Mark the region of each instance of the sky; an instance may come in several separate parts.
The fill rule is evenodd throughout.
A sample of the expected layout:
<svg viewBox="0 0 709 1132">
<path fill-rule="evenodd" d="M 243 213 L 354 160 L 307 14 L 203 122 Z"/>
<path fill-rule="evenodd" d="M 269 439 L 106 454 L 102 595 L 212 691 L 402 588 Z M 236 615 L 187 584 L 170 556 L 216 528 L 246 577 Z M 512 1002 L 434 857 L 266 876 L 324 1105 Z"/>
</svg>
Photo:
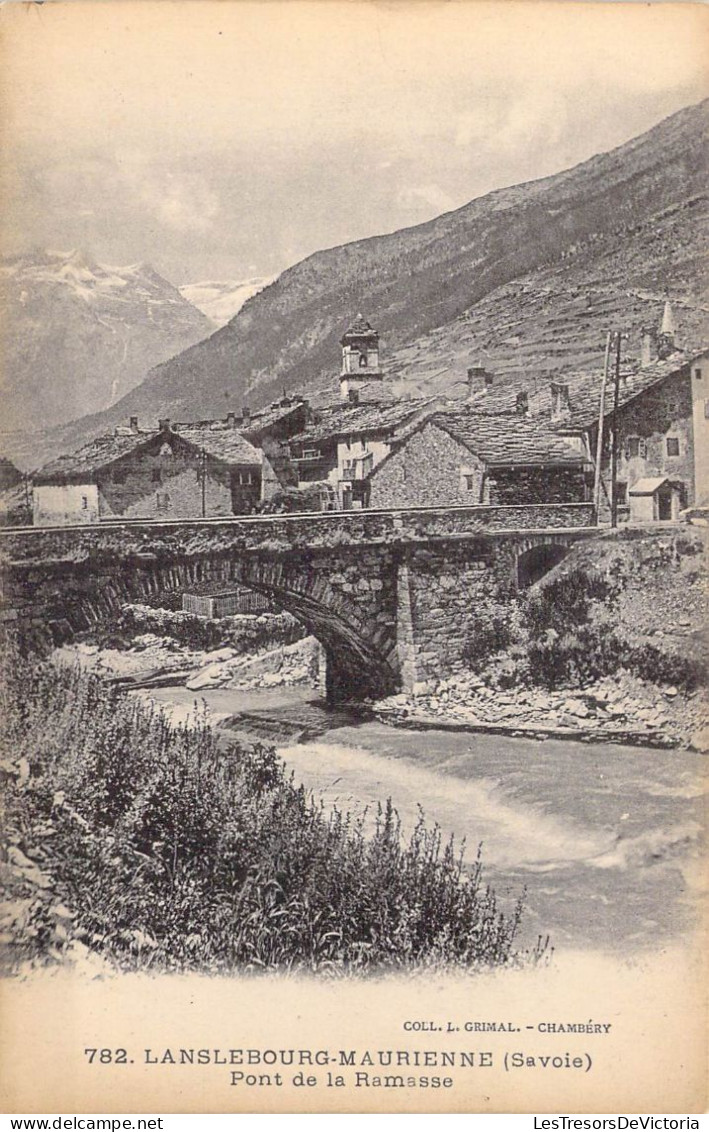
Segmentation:
<svg viewBox="0 0 709 1132">
<path fill-rule="evenodd" d="M 36 247 L 81 248 L 104 264 L 150 263 L 175 283 L 272 276 L 316 250 L 422 222 L 496 188 L 552 174 L 634 137 L 676 110 L 709 96 L 706 44 L 709 7 L 691 3 L 646 4 L 452 0 L 79 0 L 69 3 L 11 4 L 0 7 L 0 126 L 3 142 L 1 247 L 9 255 Z"/>
</svg>

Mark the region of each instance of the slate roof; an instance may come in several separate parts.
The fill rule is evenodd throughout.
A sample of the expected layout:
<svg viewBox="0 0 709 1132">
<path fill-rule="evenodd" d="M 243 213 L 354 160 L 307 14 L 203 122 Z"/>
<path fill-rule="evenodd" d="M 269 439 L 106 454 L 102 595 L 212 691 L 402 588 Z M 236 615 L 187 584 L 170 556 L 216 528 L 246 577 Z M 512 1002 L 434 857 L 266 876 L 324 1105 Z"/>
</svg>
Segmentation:
<svg viewBox="0 0 709 1132">
<path fill-rule="evenodd" d="M 40 468 L 33 476 L 34 483 L 92 482 L 97 474 L 117 461 L 139 450 L 161 435 L 158 429 L 136 432 L 122 431 L 95 439 L 73 453 L 59 457 Z M 224 425 L 220 428 L 211 426 L 180 426 L 165 436 L 175 436 L 191 445 L 198 451 L 203 448 L 211 456 L 227 464 L 244 465 L 261 465 L 261 453 L 236 429 Z"/>
<path fill-rule="evenodd" d="M 182 439 L 193 445 L 198 449 L 203 449 L 210 456 L 230 465 L 261 465 L 261 453 L 236 428 L 226 426 L 221 429 L 193 427 L 183 427 L 176 434 Z"/>
<path fill-rule="evenodd" d="M 368 321 L 359 313 L 350 327 L 345 332 L 341 340 L 341 344 L 345 344 L 350 338 L 355 338 L 368 337 L 377 333 Z"/>
<path fill-rule="evenodd" d="M 437 413 L 431 418 L 431 422 L 442 428 L 468 448 L 489 466 L 560 466 L 582 466 L 587 459 L 546 425 L 515 416 L 483 416 L 470 409 L 456 410 Z"/>
<path fill-rule="evenodd" d="M 66 479 L 76 482 L 90 482 L 97 472 L 136 450 L 156 435 L 156 431 L 147 432 L 142 431 L 138 433 L 115 434 L 99 437 L 89 442 L 73 453 L 61 456 L 49 462 L 33 473 L 33 482 L 38 483 L 61 482 Z"/>
<path fill-rule="evenodd" d="M 312 424 L 291 439 L 290 444 L 319 443 L 328 440 L 335 440 L 342 436 L 390 432 L 408 421 L 428 405 L 435 405 L 435 400 L 430 398 L 406 401 L 400 400 L 391 402 L 357 405 L 346 402 L 341 402 L 320 411 L 318 421 Z"/>
<path fill-rule="evenodd" d="M 516 397 L 521 392 L 527 392 L 529 399 L 529 413 L 531 417 L 551 417 L 551 379 L 533 389 L 523 379 L 479 391 L 468 403 L 482 414 L 515 414 Z M 584 430 L 596 423 L 599 415 L 602 373 L 600 368 L 596 373 L 574 372 L 555 376 L 554 382 L 569 385 L 570 415 L 563 421 L 555 422 L 553 427 L 559 431 Z M 706 348 L 688 355 L 678 350 L 666 359 L 656 361 L 633 372 L 623 374 L 619 394 L 619 407 L 623 406 L 672 375 L 687 372 L 694 361 L 706 352 Z M 608 417 L 613 412 L 614 381 L 612 370 L 606 388 L 604 415 Z"/>
</svg>

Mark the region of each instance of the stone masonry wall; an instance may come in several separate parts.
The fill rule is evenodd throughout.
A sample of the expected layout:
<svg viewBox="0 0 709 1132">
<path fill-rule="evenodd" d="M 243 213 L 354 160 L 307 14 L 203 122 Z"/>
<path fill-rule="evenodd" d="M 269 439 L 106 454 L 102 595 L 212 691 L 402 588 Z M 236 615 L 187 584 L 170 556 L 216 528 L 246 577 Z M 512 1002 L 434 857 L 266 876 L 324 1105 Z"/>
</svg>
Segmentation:
<svg viewBox="0 0 709 1132">
<path fill-rule="evenodd" d="M 498 468 L 491 472 L 490 500 L 492 504 L 512 505 L 520 502 L 529 503 L 578 503 L 586 501 L 587 489 L 583 469 L 571 467 L 533 467 L 521 468 Z"/>
<path fill-rule="evenodd" d="M 693 504 L 694 456 L 691 385 L 689 377 L 679 374 L 659 384 L 621 409 L 619 413 L 619 434 L 617 482 L 626 484 L 628 489 L 642 477 L 664 477 L 685 484 L 687 506 Z M 606 418 L 603 468 L 603 482 L 606 490 L 603 494 L 602 505 L 603 517 L 607 518 L 609 507 L 606 496 L 610 495 L 610 419 Z M 679 442 L 679 456 L 670 456 L 667 451 L 667 437 L 676 437 Z M 641 452 L 635 456 L 630 455 L 630 437 L 638 437 L 642 441 Z"/>
<path fill-rule="evenodd" d="M 483 494 L 483 482 L 484 464 L 467 448 L 434 424 L 428 423 L 420 430 L 412 434 L 402 447 L 382 462 L 369 478 L 370 495 L 369 504 L 370 508 L 436 506 L 478 504 L 485 501 Z M 462 486 L 461 469 L 465 469 L 472 477 L 472 487 Z"/>
<path fill-rule="evenodd" d="M 500 542 L 493 547 L 482 541 L 464 546 L 448 545 L 445 550 L 431 551 L 416 550 L 407 556 L 407 569 L 413 648 L 406 652 L 407 669 L 402 671 L 405 686 L 410 691 L 414 683 L 439 680 L 441 675 L 459 672 L 465 667 L 463 655 L 477 613 L 491 598 L 502 602 L 514 592 L 515 555 L 513 546 Z"/>
</svg>

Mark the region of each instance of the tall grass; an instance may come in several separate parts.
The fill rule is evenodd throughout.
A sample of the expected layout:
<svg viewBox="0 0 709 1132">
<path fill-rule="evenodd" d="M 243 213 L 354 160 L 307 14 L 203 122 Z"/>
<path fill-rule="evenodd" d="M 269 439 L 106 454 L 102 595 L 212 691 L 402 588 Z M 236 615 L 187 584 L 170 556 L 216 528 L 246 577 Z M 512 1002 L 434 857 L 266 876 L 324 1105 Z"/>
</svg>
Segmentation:
<svg viewBox="0 0 709 1132">
<path fill-rule="evenodd" d="M 378 809 L 374 832 L 366 832 L 362 820 L 340 812 L 326 812 L 291 781 L 272 748 L 234 744 L 224 752 L 203 720 L 192 728 L 170 726 L 163 714 L 78 670 L 15 658 L 6 663 L 2 688 L 2 720 L 6 775 L 5 866 L 13 901 L 24 913 L 11 919 L 9 937 L 14 960 L 88 947 L 127 969 L 231 971 L 235 969 L 292 968 L 340 972 L 450 964 L 465 968 L 522 962 L 512 946 L 522 913 L 520 902 L 509 917 L 498 910 L 494 893 L 482 881 L 480 860 L 466 873 L 455 847 L 421 819 L 407 842 L 390 802 Z"/>
</svg>

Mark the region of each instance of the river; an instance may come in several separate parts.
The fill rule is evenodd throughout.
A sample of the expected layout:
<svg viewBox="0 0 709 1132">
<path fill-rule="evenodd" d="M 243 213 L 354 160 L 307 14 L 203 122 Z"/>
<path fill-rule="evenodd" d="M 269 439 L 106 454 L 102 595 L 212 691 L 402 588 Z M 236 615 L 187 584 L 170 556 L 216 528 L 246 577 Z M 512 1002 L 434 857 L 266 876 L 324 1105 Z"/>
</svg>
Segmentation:
<svg viewBox="0 0 709 1132">
<path fill-rule="evenodd" d="M 505 908 L 512 908 L 518 895 L 526 890 L 525 910 L 519 942 L 524 947 L 549 934 L 556 951 L 590 949 L 625 956 L 681 941 L 691 929 L 698 912 L 702 876 L 700 842 L 705 821 L 706 797 L 702 790 L 707 757 L 692 752 L 556 740 L 545 741 L 480 734 L 400 730 L 372 720 L 363 721 L 343 709 L 331 714 L 311 690 L 217 690 L 192 693 L 181 686 L 151 690 L 150 696 L 183 717 L 200 695 L 216 725 L 235 713 L 255 713 L 275 722 L 281 733 L 305 728 L 311 738 L 282 740 L 277 749 L 297 779 L 327 803 L 351 810 L 370 809 L 391 797 L 406 830 L 412 830 L 422 806 L 427 821 L 466 842 L 466 860 L 475 859 L 480 842 L 485 876 Z"/>
</svg>

